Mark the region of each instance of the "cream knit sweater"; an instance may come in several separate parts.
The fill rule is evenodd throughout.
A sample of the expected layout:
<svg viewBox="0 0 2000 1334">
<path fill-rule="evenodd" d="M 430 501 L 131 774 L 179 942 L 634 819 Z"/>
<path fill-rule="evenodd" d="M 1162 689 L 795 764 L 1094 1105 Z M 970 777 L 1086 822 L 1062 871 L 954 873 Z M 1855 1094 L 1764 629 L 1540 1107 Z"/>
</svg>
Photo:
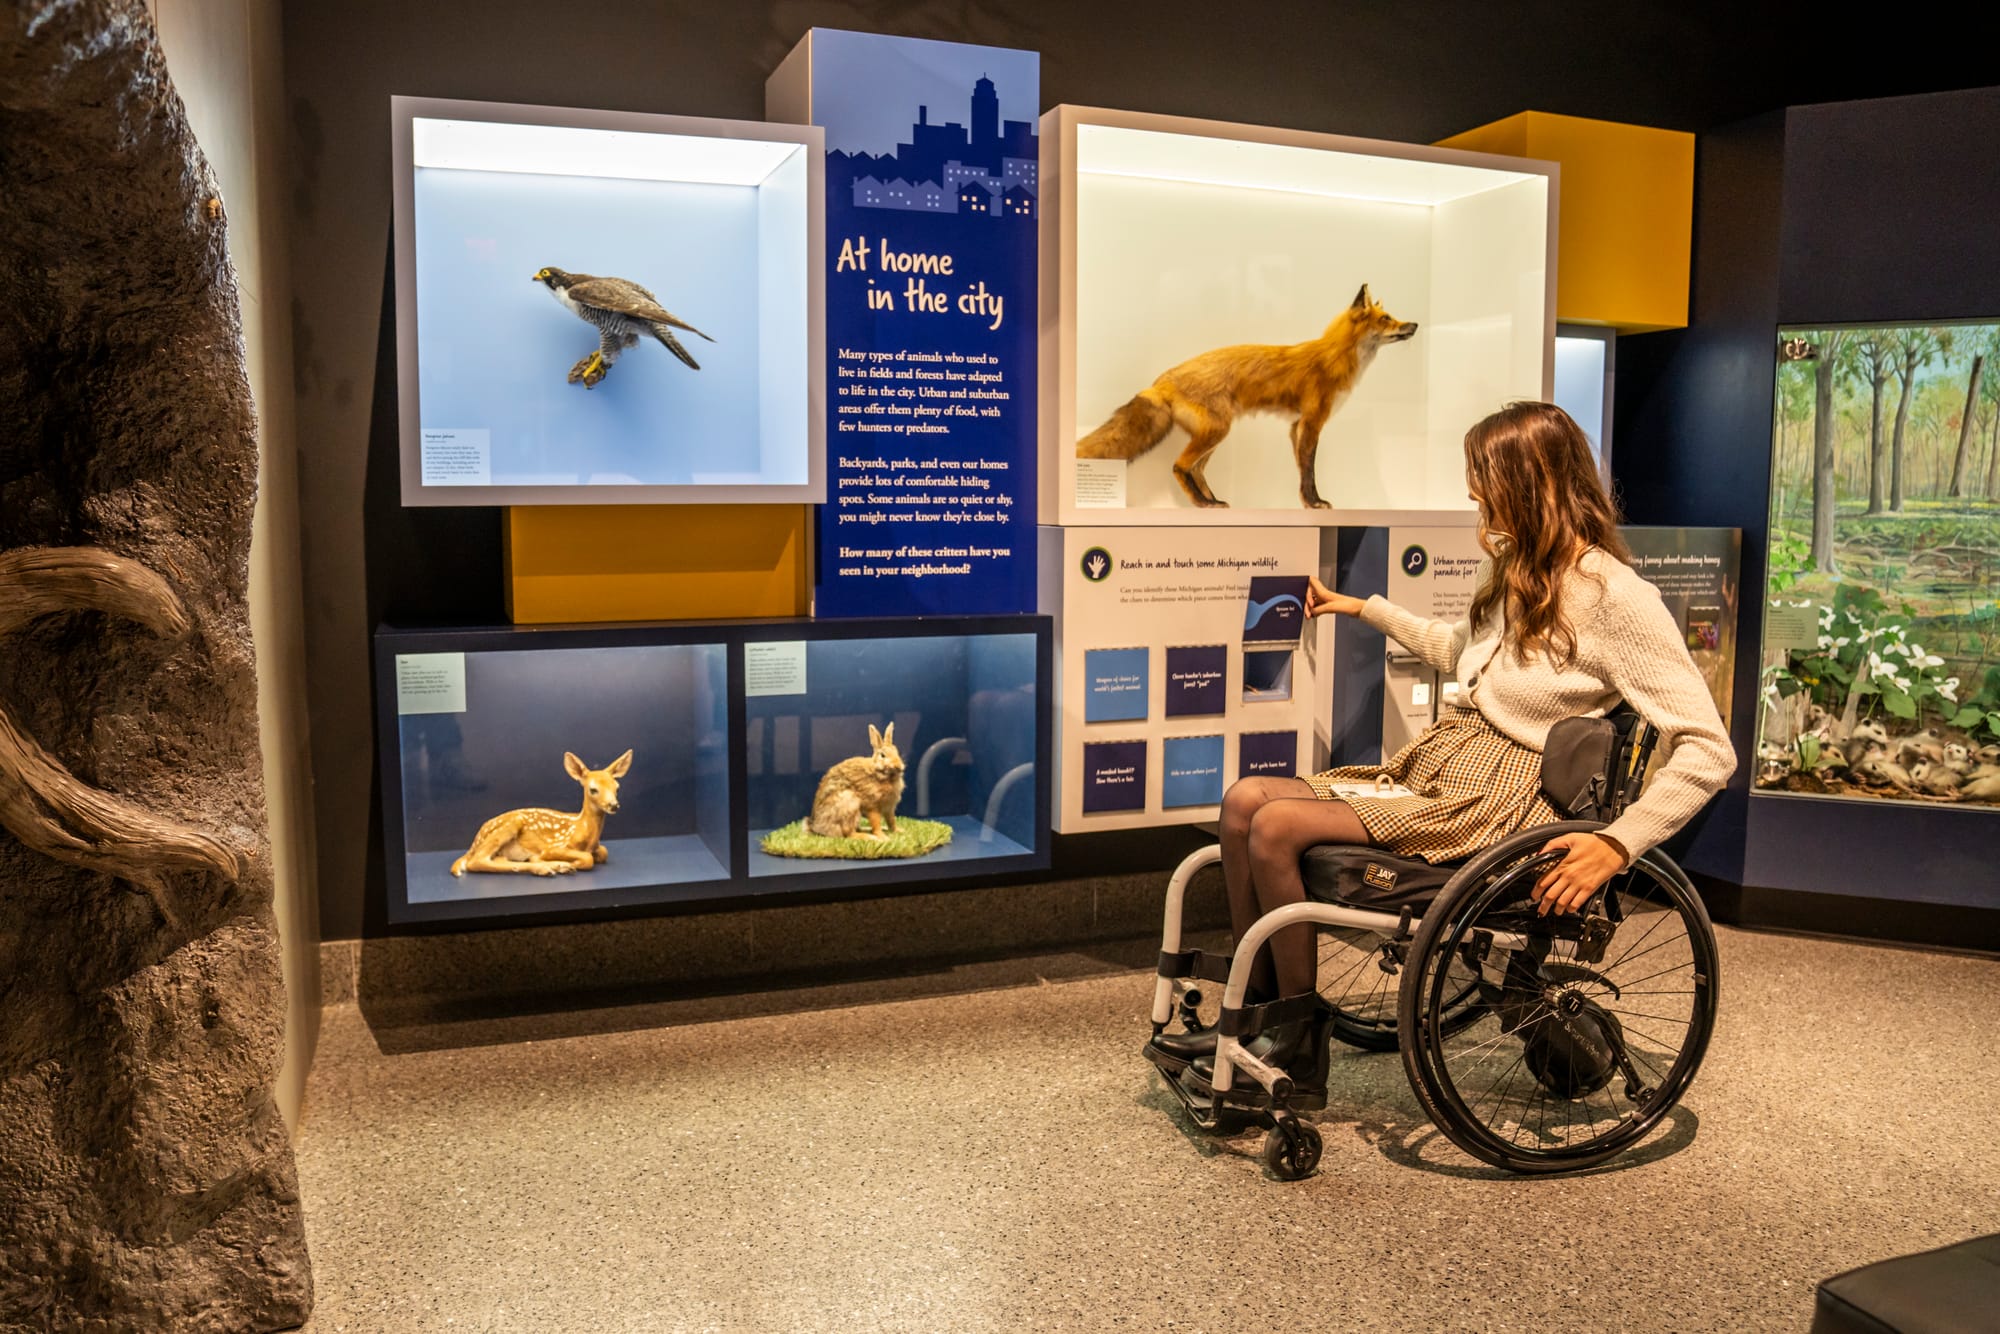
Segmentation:
<svg viewBox="0 0 2000 1334">
<path fill-rule="evenodd" d="M 1575 662 L 1560 669 L 1538 654 L 1521 661 L 1502 642 L 1503 628 L 1497 608 L 1479 627 L 1416 616 L 1376 595 L 1367 599 L 1360 618 L 1441 671 L 1456 674 L 1470 702 L 1501 733 L 1539 754 L 1554 723 L 1578 714 L 1604 715 L 1622 699 L 1659 731 L 1663 760 L 1638 800 L 1603 832 L 1635 858 L 1671 835 L 1699 811 L 1735 770 L 1736 758 L 1712 698 L 1657 590 L 1623 562 L 1593 547 L 1566 577 L 1562 588 L 1563 608 L 1577 639 Z M 1478 571 L 1481 584 L 1491 575 L 1489 562 Z"/>
</svg>

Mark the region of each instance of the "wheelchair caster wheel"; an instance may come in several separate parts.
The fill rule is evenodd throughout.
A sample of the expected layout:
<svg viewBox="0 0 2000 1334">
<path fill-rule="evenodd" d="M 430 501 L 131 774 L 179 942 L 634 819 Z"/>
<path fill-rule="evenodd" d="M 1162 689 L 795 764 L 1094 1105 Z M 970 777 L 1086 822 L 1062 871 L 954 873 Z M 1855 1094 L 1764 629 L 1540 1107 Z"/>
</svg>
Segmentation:
<svg viewBox="0 0 2000 1334">
<path fill-rule="evenodd" d="M 1288 1116 L 1277 1120 L 1265 1138 L 1262 1151 L 1262 1159 L 1278 1179 L 1288 1181 L 1300 1180 L 1314 1173 L 1321 1155 L 1323 1141 L 1316 1127 Z"/>
<path fill-rule="evenodd" d="M 1178 1008 L 1178 1017 L 1184 1030 L 1191 1033 L 1202 1031 L 1205 1027 L 1200 1018 L 1199 1007 L 1203 999 L 1202 993 L 1198 990 L 1191 990 L 1181 998 Z"/>
</svg>

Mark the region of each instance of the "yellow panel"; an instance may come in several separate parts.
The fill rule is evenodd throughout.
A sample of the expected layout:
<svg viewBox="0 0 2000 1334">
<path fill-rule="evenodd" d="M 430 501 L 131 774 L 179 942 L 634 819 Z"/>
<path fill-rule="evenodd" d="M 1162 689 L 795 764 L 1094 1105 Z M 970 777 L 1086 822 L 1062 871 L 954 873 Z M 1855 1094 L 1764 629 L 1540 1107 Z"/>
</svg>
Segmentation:
<svg viewBox="0 0 2000 1334">
<path fill-rule="evenodd" d="M 1528 120 L 1530 113 L 1523 112 L 1438 142 L 1440 146 L 1478 152 L 1520 157 L 1530 156 L 1527 150 Z"/>
<path fill-rule="evenodd" d="M 511 508 L 506 519 L 509 609 L 515 623 L 531 624 L 804 615 L 809 609 L 810 508 L 797 505 L 665 505 L 661 506 L 528 506 Z"/>
<path fill-rule="evenodd" d="M 1695 142 L 1692 134 L 1540 112 L 1525 112 L 1441 141 L 1441 145 L 1560 162 L 1557 312 L 1560 321 L 1611 326 L 1627 333 L 1684 327 L 1687 322 Z"/>
</svg>

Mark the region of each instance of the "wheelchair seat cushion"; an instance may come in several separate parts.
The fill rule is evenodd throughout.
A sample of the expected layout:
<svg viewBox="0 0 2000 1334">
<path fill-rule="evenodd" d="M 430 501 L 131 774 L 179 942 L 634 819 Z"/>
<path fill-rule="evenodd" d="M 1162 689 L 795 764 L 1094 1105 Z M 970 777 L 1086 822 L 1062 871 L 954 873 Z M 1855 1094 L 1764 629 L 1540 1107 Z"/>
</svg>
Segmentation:
<svg viewBox="0 0 2000 1334">
<path fill-rule="evenodd" d="M 1317 901 L 1368 909 L 1395 911 L 1407 906 L 1420 913 L 1431 903 L 1457 869 L 1457 862 L 1434 865 L 1415 858 L 1398 856 L 1383 849 L 1365 846 L 1321 845 L 1307 850 L 1300 862 L 1307 896 Z"/>
</svg>

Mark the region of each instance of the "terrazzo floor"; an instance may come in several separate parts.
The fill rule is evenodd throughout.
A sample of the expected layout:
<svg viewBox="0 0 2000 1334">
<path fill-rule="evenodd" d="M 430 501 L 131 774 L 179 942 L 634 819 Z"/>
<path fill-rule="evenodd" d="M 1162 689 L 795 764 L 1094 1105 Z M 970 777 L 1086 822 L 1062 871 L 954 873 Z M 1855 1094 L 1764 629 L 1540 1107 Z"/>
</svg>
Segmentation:
<svg viewBox="0 0 2000 1334">
<path fill-rule="evenodd" d="M 1469 1160 L 1427 1126 L 1393 1056 L 1337 1055 L 1320 1174 L 1300 1184 L 1273 1181 L 1256 1157 L 1261 1135 L 1214 1141 L 1190 1132 L 1139 1051 L 1150 977 L 1102 954 L 1038 959 L 1042 978 L 1019 986 L 1020 960 L 898 985 L 883 984 L 376 1032 L 353 1006 L 328 1010 L 298 1156 L 319 1299 L 313 1332 L 482 1331 L 1466 1330 L 1806 1330 L 1815 1279 L 1864 1262 L 2000 1230 L 1999 961 L 1723 931 L 1722 1018 L 1703 1073 L 1665 1129 L 1612 1167 L 1574 1178 L 1512 1179 Z"/>
</svg>

